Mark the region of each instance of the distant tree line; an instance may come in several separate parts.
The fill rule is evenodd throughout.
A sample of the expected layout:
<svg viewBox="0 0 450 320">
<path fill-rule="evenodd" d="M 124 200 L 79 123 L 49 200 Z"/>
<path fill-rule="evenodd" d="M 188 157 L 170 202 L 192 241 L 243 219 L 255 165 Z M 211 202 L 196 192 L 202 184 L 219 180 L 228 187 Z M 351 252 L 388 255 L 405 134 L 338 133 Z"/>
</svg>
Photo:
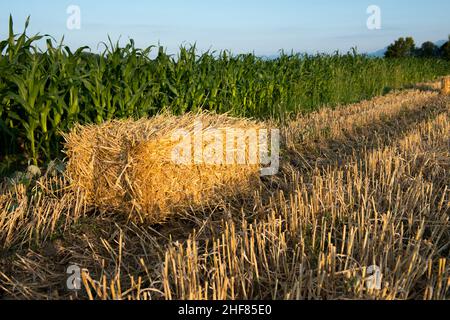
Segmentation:
<svg viewBox="0 0 450 320">
<path fill-rule="evenodd" d="M 450 35 L 449 40 L 440 47 L 430 41 L 424 42 L 420 47 L 416 47 L 413 37 L 400 38 L 390 45 L 387 49 L 385 56 L 387 58 L 417 57 L 431 58 L 434 57 L 450 60 Z"/>
</svg>

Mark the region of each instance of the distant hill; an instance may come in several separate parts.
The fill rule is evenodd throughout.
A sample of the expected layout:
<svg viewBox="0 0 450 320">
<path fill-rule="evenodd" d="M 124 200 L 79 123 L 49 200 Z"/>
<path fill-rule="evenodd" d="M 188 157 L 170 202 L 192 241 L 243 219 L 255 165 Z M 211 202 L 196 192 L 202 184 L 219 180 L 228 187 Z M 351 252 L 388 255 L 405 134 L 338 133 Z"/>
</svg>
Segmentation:
<svg viewBox="0 0 450 320">
<path fill-rule="evenodd" d="M 387 47 L 384 48 L 367 54 L 370 56 L 373 57 L 383 57 L 387 50 Z M 439 40 L 433 43 L 438 46 L 439 48 L 449 40 Z M 420 43 L 419 45 L 421 45 Z"/>
<path fill-rule="evenodd" d="M 435 44 L 439 47 L 440 47 L 445 44 L 448 40 L 438 40 L 440 41 L 436 41 Z"/>
<path fill-rule="evenodd" d="M 387 50 L 387 47 L 384 48 L 374 52 L 368 53 L 369 56 L 374 57 L 383 57 Z"/>
</svg>

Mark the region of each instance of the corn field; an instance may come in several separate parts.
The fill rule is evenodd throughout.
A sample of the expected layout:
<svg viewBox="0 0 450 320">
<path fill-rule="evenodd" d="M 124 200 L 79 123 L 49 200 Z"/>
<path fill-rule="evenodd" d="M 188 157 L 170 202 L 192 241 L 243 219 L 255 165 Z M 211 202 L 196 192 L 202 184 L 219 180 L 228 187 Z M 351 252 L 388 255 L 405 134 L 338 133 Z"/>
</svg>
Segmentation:
<svg viewBox="0 0 450 320">
<path fill-rule="evenodd" d="M 29 37 L 26 33 L 28 19 L 22 34 L 14 33 L 13 22 L 10 18 L 8 38 L 0 42 L 0 157 L 3 168 L 18 162 L 31 161 L 35 164 L 42 164 L 61 155 L 61 133 L 69 130 L 76 123 L 100 123 L 115 118 L 140 118 L 166 111 L 176 114 L 197 111 L 201 109 L 238 116 L 284 120 L 291 118 L 294 114 L 312 111 L 322 106 L 333 106 L 355 102 L 383 94 L 392 89 L 400 88 L 421 81 L 430 80 L 450 72 L 450 63 L 442 60 L 432 59 L 387 59 L 371 58 L 356 53 L 307 55 L 281 53 L 277 59 L 264 59 L 251 54 L 234 55 L 227 51 L 199 53 L 195 46 L 181 47 L 177 55 L 169 55 L 160 47 L 136 48 L 132 39 L 124 48 L 110 40 L 102 44 L 105 50 L 99 54 L 92 53 L 86 46 L 73 52 L 62 43 L 58 43 L 48 36 L 37 35 Z M 46 43 L 46 50 L 40 50 L 37 43 Z M 156 58 L 151 58 L 152 51 L 157 51 Z"/>
</svg>

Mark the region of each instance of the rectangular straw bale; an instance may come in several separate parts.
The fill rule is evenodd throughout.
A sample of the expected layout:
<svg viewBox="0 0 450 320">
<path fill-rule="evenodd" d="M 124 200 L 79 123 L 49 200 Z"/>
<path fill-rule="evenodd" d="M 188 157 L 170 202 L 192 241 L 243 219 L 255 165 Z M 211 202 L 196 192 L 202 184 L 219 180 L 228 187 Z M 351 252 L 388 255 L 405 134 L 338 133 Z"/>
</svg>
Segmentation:
<svg viewBox="0 0 450 320">
<path fill-rule="evenodd" d="M 134 213 L 148 221 L 155 223 L 163 222 L 170 215 L 184 210 L 200 208 L 206 206 L 215 205 L 228 198 L 250 193 L 259 187 L 259 163 L 249 163 L 249 149 L 250 140 L 246 140 L 247 145 L 245 163 L 206 163 L 202 162 L 176 163 L 172 156 L 174 148 L 180 141 L 174 138 L 174 133 L 181 129 L 191 136 L 195 133 L 206 137 L 213 130 L 220 135 L 230 129 L 255 129 L 257 133 L 263 127 L 259 122 L 219 115 L 202 113 L 179 116 L 161 115 L 147 119 L 135 120 L 115 120 L 99 125 L 77 126 L 65 136 L 66 141 L 65 150 L 68 160 L 66 173 L 72 182 L 72 186 L 83 190 L 90 204 L 104 211 Z M 233 138 L 225 134 L 223 140 L 223 157 L 226 152 L 226 144 Z M 201 132 L 197 132 L 194 123 L 202 123 Z M 197 154 L 192 150 L 191 155 L 194 160 Z M 208 143 L 205 138 L 202 147 Z M 267 147 L 261 144 L 260 148 Z"/>
<path fill-rule="evenodd" d="M 442 94 L 446 95 L 450 95 L 450 77 L 444 77 L 442 80 Z"/>
</svg>

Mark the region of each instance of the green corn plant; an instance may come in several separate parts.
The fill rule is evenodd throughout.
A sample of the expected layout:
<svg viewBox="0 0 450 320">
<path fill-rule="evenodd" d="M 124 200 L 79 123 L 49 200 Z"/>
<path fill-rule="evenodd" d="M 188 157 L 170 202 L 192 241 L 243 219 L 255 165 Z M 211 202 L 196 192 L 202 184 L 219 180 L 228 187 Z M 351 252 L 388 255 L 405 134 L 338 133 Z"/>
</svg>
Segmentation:
<svg viewBox="0 0 450 320">
<path fill-rule="evenodd" d="M 250 54 L 233 55 L 230 51 L 217 52 L 211 51 L 200 53 L 194 45 L 180 47 L 177 54 L 169 56 L 161 45 L 138 49 L 132 39 L 122 47 L 108 38 L 101 53 L 92 53 L 88 47 L 81 47 L 73 52 L 61 40 L 58 44 L 49 36 L 34 35 L 30 37 L 25 33 L 30 22 L 27 18 L 23 34 L 14 34 L 13 22 L 10 16 L 8 37 L 0 43 L 0 158 L 16 153 L 22 153 L 31 161 L 38 164 L 52 159 L 61 155 L 61 133 L 67 131 L 76 123 L 98 123 L 115 118 L 137 118 L 154 115 L 164 110 L 176 114 L 205 109 L 219 113 L 227 112 L 232 115 L 260 118 L 273 118 L 279 121 L 284 121 L 296 113 L 310 112 L 324 106 L 333 106 L 359 101 L 417 82 L 432 80 L 439 76 L 450 74 L 450 62 L 438 59 L 420 59 L 416 58 L 394 59 L 371 58 L 355 52 L 311 55 L 280 52 L 277 58 L 269 59 Z M 45 36 L 47 46 L 45 51 L 40 51 L 35 43 Z M 156 57 L 151 58 L 153 49 L 157 50 Z"/>
</svg>

